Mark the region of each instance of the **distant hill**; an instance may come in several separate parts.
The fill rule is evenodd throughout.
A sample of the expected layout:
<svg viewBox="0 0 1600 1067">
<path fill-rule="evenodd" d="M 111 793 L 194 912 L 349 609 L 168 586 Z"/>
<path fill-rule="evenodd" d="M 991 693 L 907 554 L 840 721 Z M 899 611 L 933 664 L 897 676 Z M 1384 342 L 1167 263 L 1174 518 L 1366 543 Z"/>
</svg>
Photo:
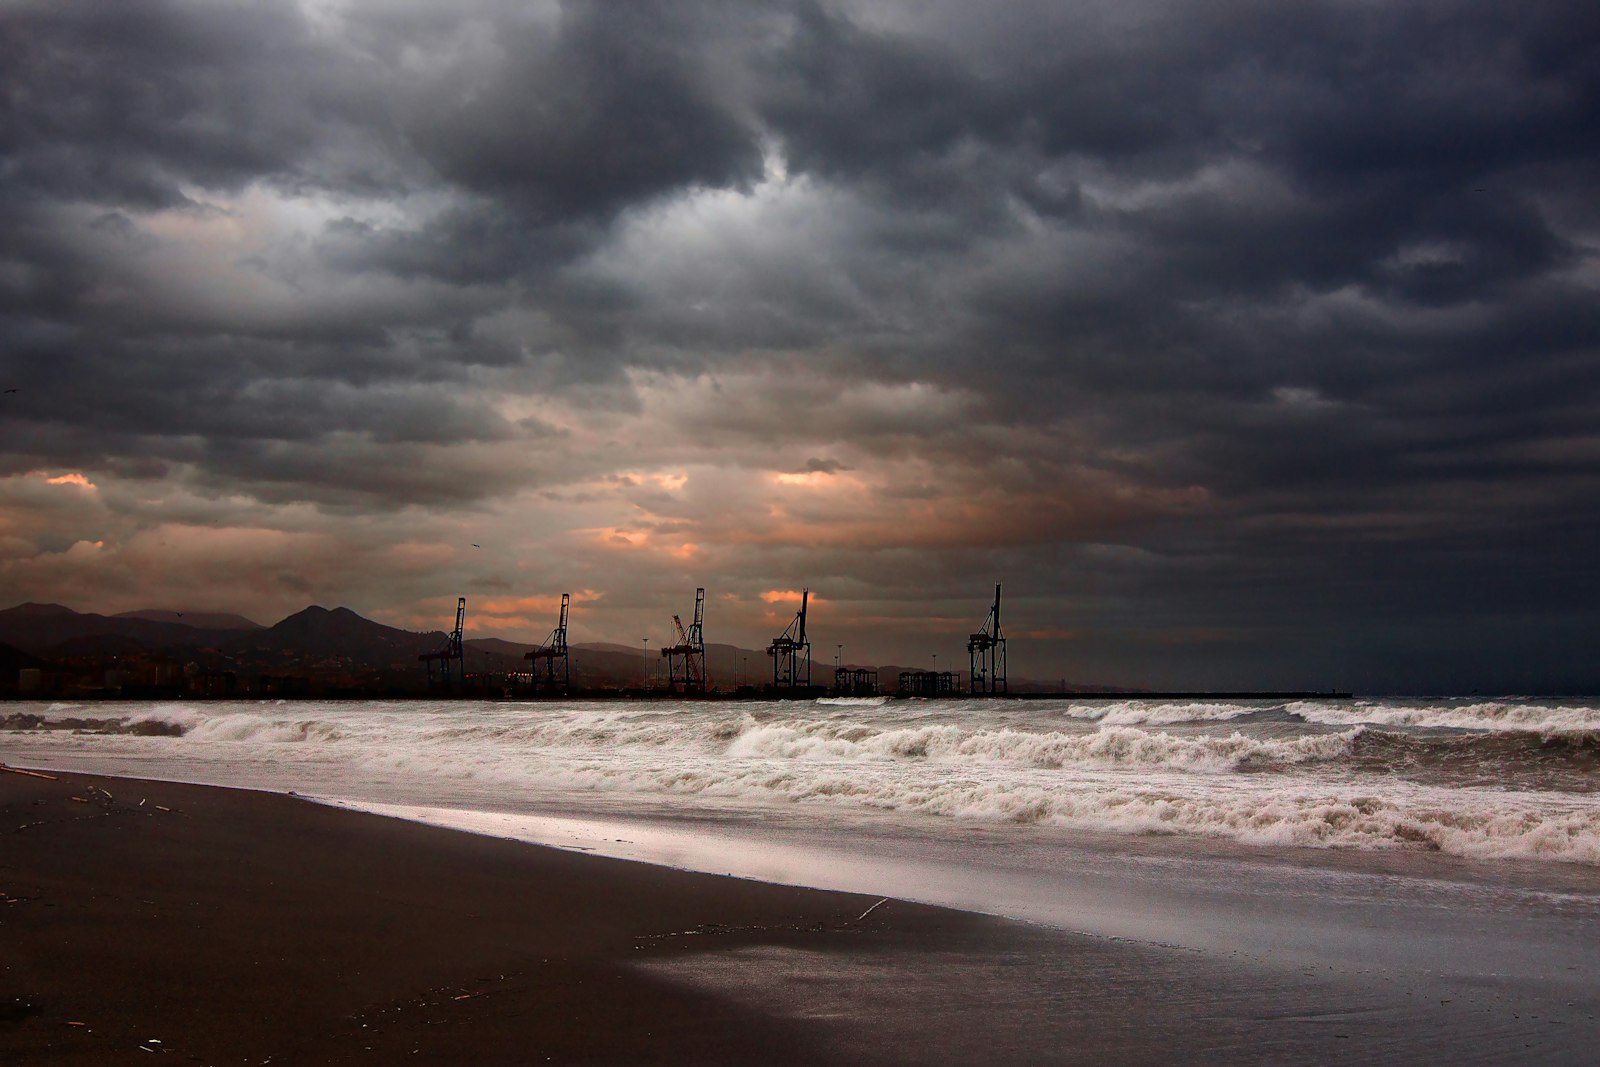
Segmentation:
<svg viewBox="0 0 1600 1067">
<path fill-rule="evenodd" d="M 151 650 L 215 646 L 231 638 L 239 632 L 231 628 L 210 629 L 174 622 L 139 618 L 80 613 L 58 604 L 27 603 L 0 611 L 0 640 L 31 654 L 49 657 L 61 643 L 83 638 L 115 637 L 132 640 Z"/>
<path fill-rule="evenodd" d="M 92 634 L 70 638 L 53 647 L 52 656 L 58 660 L 131 656 L 151 652 L 151 645 L 132 637 L 115 634 Z"/>
<path fill-rule="evenodd" d="M 229 644 L 230 649 L 274 650 L 314 655 L 337 655 L 370 662 L 388 663 L 439 649 L 447 640 L 443 632 L 417 633 L 387 626 L 368 619 L 345 607 L 329 609 L 312 605 L 272 626 L 235 637 Z"/>
<path fill-rule="evenodd" d="M 643 645 L 631 646 L 608 642 L 587 642 L 579 644 L 575 643 L 571 647 L 575 649 L 581 648 L 587 651 L 591 651 L 624 654 L 642 655 Z"/>
<path fill-rule="evenodd" d="M 43 604 L 32 602 L 27 602 L 0 612 L 0 616 L 41 619 L 69 617 L 80 615 L 76 611 L 59 604 Z"/>
<path fill-rule="evenodd" d="M 465 649 L 476 649 L 492 655 L 497 655 L 519 660 L 528 652 L 534 649 L 535 645 L 518 643 L 498 638 L 475 638 L 463 640 Z"/>
<path fill-rule="evenodd" d="M 610 643 L 585 643 L 569 645 L 573 685 L 584 688 L 615 688 L 637 686 L 641 680 L 644 664 L 643 649 Z M 532 669 L 524 656 L 538 646 L 513 642 L 497 638 L 475 638 L 464 641 L 468 671 L 486 670 L 491 671 L 526 672 Z M 650 654 L 659 676 L 665 670 L 653 645 Z"/>
<path fill-rule="evenodd" d="M 0 611 L 0 672 L 70 661 L 136 658 L 141 651 L 197 665 L 203 670 L 236 672 L 240 677 L 297 676 L 333 679 L 336 685 L 372 685 L 388 690 L 410 690 L 424 684 L 427 673 L 417 656 L 444 648 L 444 632 L 415 633 L 374 622 L 347 608 L 308 607 L 267 628 L 234 613 L 196 613 L 149 609 L 109 616 L 79 612 L 59 604 L 26 603 Z M 664 681 L 666 670 L 659 637 L 647 648 L 607 642 L 575 643 L 571 646 L 572 683 L 578 688 L 637 687 L 648 666 L 658 684 Z M 773 665 L 763 650 L 714 643 L 707 646 L 707 669 L 714 687 L 726 693 L 739 685 L 769 684 Z M 484 636 L 464 641 L 468 673 L 521 673 L 531 669 L 524 657 L 535 645 Z M 832 657 L 814 648 L 812 683 L 829 686 L 834 678 Z M 1062 683 L 1011 676 L 1011 693 L 1061 691 Z M 896 689 L 901 665 L 877 666 L 883 691 Z M 1113 692 L 1112 688 L 1066 684 L 1066 691 Z M 960 658 L 947 669 L 966 671 L 967 662 Z"/>
<path fill-rule="evenodd" d="M 168 610 L 142 609 L 142 610 L 118 613 L 110 618 L 132 618 L 158 622 L 175 623 L 202 629 L 243 631 L 265 629 L 263 625 L 240 615 L 229 613 L 183 612 Z"/>
</svg>

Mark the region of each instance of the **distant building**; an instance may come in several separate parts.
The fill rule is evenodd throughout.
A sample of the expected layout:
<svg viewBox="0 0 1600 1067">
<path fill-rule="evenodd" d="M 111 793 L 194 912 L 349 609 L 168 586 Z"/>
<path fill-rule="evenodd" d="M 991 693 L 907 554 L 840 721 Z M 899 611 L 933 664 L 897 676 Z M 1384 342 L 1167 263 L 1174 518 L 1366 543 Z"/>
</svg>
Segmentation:
<svg viewBox="0 0 1600 1067">
<path fill-rule="evenodd" d="M 840 667 L 835 670 L 833 695 L 842 696 L 870 697 L 880 695 L 878 671 L 874 669 Z"/>
<path fill-rule="evenodd" d="M 902 695 L 931 697 L 961 695 L 961 672 L 917 671 L 902 671 L 899 676 L 899 691 Z"/>
</svg>

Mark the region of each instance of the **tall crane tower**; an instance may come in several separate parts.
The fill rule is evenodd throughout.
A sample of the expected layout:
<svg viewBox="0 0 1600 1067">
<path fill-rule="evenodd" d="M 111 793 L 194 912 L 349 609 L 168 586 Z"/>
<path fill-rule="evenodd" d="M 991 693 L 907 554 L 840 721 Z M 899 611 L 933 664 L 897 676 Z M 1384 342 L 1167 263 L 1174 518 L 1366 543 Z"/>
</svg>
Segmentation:
<svg viewBox="0 0 1600 1067">
<path fill-rule="evenodd" d="M 707 674 L 703 633 L 705 589 L 697 587 L 693 621 L 686 630 L 679 615 L 673 615 L 677 643 L 660 649 L 661 656 L 667 659 L 669 688 L 675 691 L 704 693 L 711 687 Z"/>
<path fill-rule="evenodd" d="M 775 638 L 766 651 L 773 660 L 773 687 L 779 690 L 790 690 L 810 687 L 811 650 L 806 635 L 806 624 L 809 589 L 803 589 L 801 606 L 796 616 L 782 634 Z"/>
<path fill-rule="evenodd" d="M 1006 643 L 1001 626 L 1001 585 L 997 583 L 993 605 L 979 632 L 970 634 L 967 647 L 970 655 L 970 693 L 975 694 L 1003 694 L 1007 692 Z"/>
<path fill-rule="evenodd" d="M 548 691 L 569 690 L 571 686 L 569 653 L 567 640 L 569 612 L 571 593 L 562 593 L 558 625 L 544 644 L 525 654 L 525 659 L 532 662 L 532 679 L 535 689 L 543 688 Z"/>
<path fill-rule="evenodd" d="M 454 630 L 447 637 L 444 647 L 436 651 L 420 654 L 417 658 L 425 663 L 430 688 L 435 684 L 434 673 L 434 664 L 439 663 L 439 684 L 448 691 L 452 684 L 452 663 L 455 664 L 456 685 L 464 689 L 465 677 L 463 638 L 466 597 L 459 597 Z"/>
</svg>

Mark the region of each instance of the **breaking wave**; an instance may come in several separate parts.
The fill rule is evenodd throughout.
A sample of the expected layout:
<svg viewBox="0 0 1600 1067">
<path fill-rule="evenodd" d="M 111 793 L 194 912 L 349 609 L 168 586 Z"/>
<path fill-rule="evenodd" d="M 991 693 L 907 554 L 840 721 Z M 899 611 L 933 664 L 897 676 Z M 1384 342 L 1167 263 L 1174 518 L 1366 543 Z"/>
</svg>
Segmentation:
<svg viewBox="0 0 1600 1067">
<path fill-rule="evenodd" d="M 182 725 L 164 719 L 98 718 L 67 716 L 52 718 L 30 713 L 12 713 L 0 719 L 0 730 L 17 731 L 35 731 L 50 730 L 104 734 L 122 734 L 140 736 L 182 736 L 186 729 Z"/>
<path fill-rule="evenodd" d="M 1084 764 L 1120 767 L 1148 767 L 1204 773 L 1226 773 L 1247 765 L 1258 770 L 1346 756 L 1357 731 L 1306 736 L 1291 739 L 1257 738 L 1237 732 L 1222 736 L 1181 736 L 1123 726 L 1108 727 L 1086 732 L 970 731 L 950 724 L 883 730 L 860 725 L 794 721 L 750 726 L 731 742 L 726 753 L 733 757 L 847 761 L 865 759 L 917 760 L 1055 769 Z"/>
<path fill-rule="evenodd" d="M 1120 702 L 1096 703 L 1075 703 L 1065 713 L 1071 717 L 1108 725 L 1167 725 L 1191 723 L 1228 721 L 1258 716 L 1263 710 L 1258 706 L 1197 701 L 1173 702 L 1129 700 Z"/>
<path fill-rule="evenodd" d="M 1219 789 L 1200 776 L 1150 771 L 1141 780 L 1118 772 L 1068 778 L 1044 773 L 959 773 L 907 774 L 895 764 L 752 760 L 723 762 L 637 761 L 596 758 L 541 766 L 536 773 L 543 787 L 622 793 L 665 794 L 744 804 L 781 802 L 847 809 L 854 807 L 971 822 L 1048 826 L 1127 835 L 1179 835 L 1224 838 L 1252 845 L 1367 850 L 1433 851 L 1473 859 L 1528 859 L 1600 865 L 1600 797 L 1511 794 L 1500 790 L 1384 783 L 1382 793 L 1339 784 L 1275 777 L 1236 779 Z M 527 787 L 531 771 L 521 764 L 480 764 L 434 766 L 436 774 L 470 776 L 489 789 Z M 386 770 L 409 769 L 403 762 Z"/>
<path fill-rule="evenodd" d="M 1288 709 L 1310 722 L 1339 726 L 1366 724 L 1392 727 L 1449 729 L 1542 734 L 1583 733 L 1600 732 L 1600 706 L 1592 706 L 1508 700 L 1465 703 L 1391 703 L 1359 701 L 1349 703 L 1301 702 L 1288 705 Z"/>
<path fill-rule="evenodd" d="M 989 823 L 1070 827 L 1101 832 L 1222 837 L 1252 844 L 1332 848 L 1428 850 L 1481 859 L 1519 858 L 1600 864 L 1600 708 L 1551 702 L 1130 702 L 872 702 L 710 704 L 695 702 L 476 704 L 171 703 L 150 705 L 24 705 L 0 718 L 5 754 L 100 753 L 125 768 L 211 766 L 226 781 L 245 768 L 252 780 L 310 792 L 319 788 L 464 798 L 612 793 L 629 806 L 658 803 L 623 794 L 690 797 L 737 805 L 797 803 L 832 807 L 841 826 L 852 808 Z"/>
<path fill-rule="evenodd" d="M 274 742 L 335 741 L 343 735 L 332 723 L 316 719 L 275 719 L 249 713 L 212 715 L 181 709 L 163 709 L 116 717 L 85 717 L 73 715 L 46 716 L 27 713 L 14 713 L 0 719 L 0 729 L 16 731 L 58 731 L 74 733 L 142 737 L 186 738 L 191 741 Z"/>
</svg>

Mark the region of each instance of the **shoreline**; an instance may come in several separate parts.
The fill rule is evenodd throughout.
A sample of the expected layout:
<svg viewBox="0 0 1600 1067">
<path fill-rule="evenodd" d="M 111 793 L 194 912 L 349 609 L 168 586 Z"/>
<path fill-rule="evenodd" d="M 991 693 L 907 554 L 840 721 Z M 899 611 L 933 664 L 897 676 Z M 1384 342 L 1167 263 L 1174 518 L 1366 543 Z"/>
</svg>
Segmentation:
<svg viewBox="0 0 1600 1067">
<path fill-rule="evenodd" d="M 1086 851 L 1126 854 L 1163 862 L 1197 856 L 1257 865 L 1386 878 L 1406 878 L 1490 889 L 1588 896 L 1600 895 L 1600 867 L 1586 861 L 1523 856 L 1483 858 L 1436 851 L 1255 844 L 1229 837 L 1182 834 L 1130 834 L 1083 828 L 1063 828 L 1060 836 Z M 568 851 L 695 874 L 718 874 L 708 866 L 692 866 L 589 846 L 569 847 L 550 840 L 393 813 L 389 808 L 428 807 L 420 804 L 390 804 L 334 795 L 250 785 L 233 785 L 197 778 L 159 778 L 94 769 L 21 768 L 0 760 L 0 783 L 8 771 L 25 774 L 33 772 L 100 779 L 279 795 L 356 814 L 388 819 L 530 847 Z M 1043 921 L 950 902 L 904 898 L 906 902 L 1005 921 L 1032 923 Z M 799 881 L 776 880 L 757 874 L 739 874 L 730 877 L 805 890 L 850 894 L 858 891 Z M 658 824 L 657 820 L 612 813 L 599 821 L 625 829 Z"/>
<path fill-rule="evenodd" d="M 261 791 L 47 771 L 55 780 L 0 772 L 0 894 L 0 1060 L 52 1064 L 122 1063 L 141 1048 L 184 1054 L 189 1062 L 383 1063 L 404 1054 L 421 1063 L 564 1062 L 607 1063 L 1316 1063 L 1359 1056 L 1380 1063 L 1525 1059 L 1585 1063 L 1596 1033 L 1592 1016 L 1530 1021 L 1528 1006 L 1374 986 L 1151 944 L 1083 935 L 925 905 L 692 872 L 429 826 Z"/>
<path fill-rule="evenodd" d="M 826 1053 L 788 1020 L 764 1017 L 639 971 L 638 957 L 790 944 L 831 953 L 831 941 L 939 937 L 982 922 L 954 912 L 877 900 L 673 870 L 446 830 L 257 790 L 40 771 L 54 778 L 0 773 L 0 829 L 13 845 L 0 855 L 0 939 L 8 946 L 0 974 L 0 1049 L 6 1062 L 116 1063 L 142 1047 L 210 1062 L 388 1062 L 388 1055 L 427 1055 L 421 1062 L 509 1062 L 551 1056 L 555 1062 L 815 1062 Z"/>
</svg>

